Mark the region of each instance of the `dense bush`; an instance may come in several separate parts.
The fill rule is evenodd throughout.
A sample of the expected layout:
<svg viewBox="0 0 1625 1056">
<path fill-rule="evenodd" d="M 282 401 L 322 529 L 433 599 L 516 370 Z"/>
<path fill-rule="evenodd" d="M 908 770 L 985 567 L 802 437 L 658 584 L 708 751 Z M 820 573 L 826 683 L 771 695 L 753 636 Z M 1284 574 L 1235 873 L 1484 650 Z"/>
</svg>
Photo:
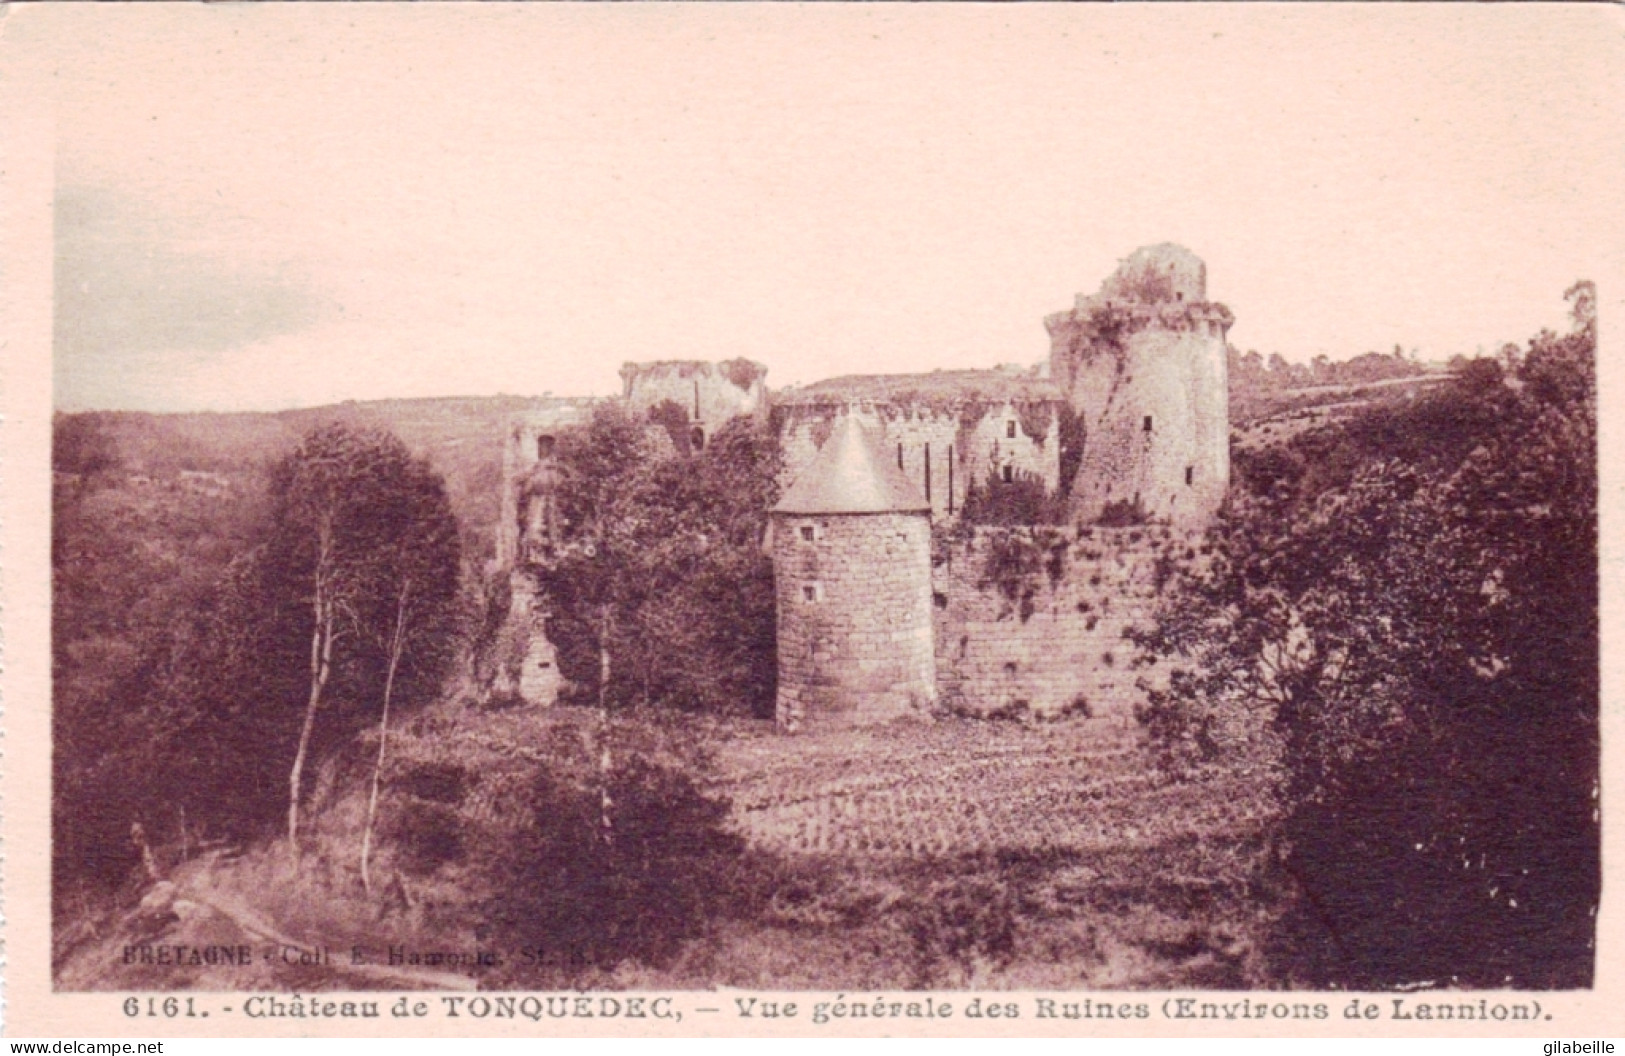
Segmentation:
<svg viewBox="0 0 1625 1056">
<path fill-rule="evenodd" d="M 217 737 L 199 735 L 211 679 L 222 700 L 243 694 L 247 686 L 236 681 L 235 659 L 254 644 L 250 635 L 225 636 L 220 622 L 241 616 L 237 601 L 254 580 L 251 555 L 263 537 L 263 490 L 251 474 L 237 477 L 218 488 L 195 489 L 177 474 L 135 473 L 126 463 L 104 415 L 57 416 L 54 432 L 52 554 L 53 885 L 57 893 L 81 881 L 114 883 L 141 860 L 130 833 L 137 822 L 151 840 L 179 839 L 208 826 L 215 816 L 239 816 L 236 790 L 255 785 L 254 760 L 224 751 Z"/>
<path fill-rule="evenodd" d="M 905 900 L 899 908 L 903 926 L 912 941 L 914 963 L 923 983 L 948 981 L 931 978 L 949 964 L 963 974 L 952 982 L 961 982 L 981 965 L 1004 965 L 1015 957 L 1017 924 L 1023 910 L 1013 884 L 997 877 L 948 877 L 932 884 L 919 897 Z"/>
<path fill-rule="evenodd" d="M 594 971 L 608 971 L 627 959 L 659 966 L 716 916 L 729 895 L 729 879 L 743 851 L 743 840 L 724 829 L 729 804 L 704 796 L 684 771 L 632 753 L 599 783 L 590 765 L 574 778 L 545 769 L 537 774 L 525 806 L 531 823 L 499 868 L 498 895 L 484 915 L 511 946 L 525 951 L 516 964 L 517 983 L 536 986 L 576 985 Z"/>
<path fill-rule="evenodd" d="M 1156 630 L 1141 639 L 1173 666 L 1167 688 L 1153 693 L 1141 716 L 1176 767 L 1222 759 L 1255 776 L 1257 795 L 1277 812 L 1275 862 L 1300 893 L 1278 953 L 1284 977 L 1320 984 L 1372 987 L 1451 980 L 1474 986 L 1583 986 L 1591 983 L 1599 883 L 1597 497 L 1594 320 L 1585 283 L 1573 290 L 1577 323 L 1570 335 L 1541 334 L 1517 360 L 1467 369 L 1433 395 L 1301 436 L 1285 447 L 1240 461 L 1231 511 L 1214 533 L 1212 562 L 1184 574 Z"/>
<path fill-rule="evenodd" d="M 310 443 L 261 475 L 247 472 L 201 490 L 182 476 L 119 475 L 90 426 L 69 419 L 58 435 L 54 554 L 53 651 L 58 677 L 53 704 L 53 875 L 58 893 L 78 882 L 115 883 L 139 861 L 132 825 L 154 846 L 261 835 L 288 807 L 289 773 L 311 697 L 312 583 L 321 530 L 294 515 L 292 460 L 317 455 Z M 414 584 L 405 607 L 420 616 L 406 629 L 393 683 L 396 707 L 415 707 L 436 693 L 457 649 L 458 532 L 440 478 L 390 436 L 326 431 L 362 462 L 334 491 L 344 499 L 327 528 L 342 564 L 328 584 L 338 591 L 331 668 L 309 742 L 313 760 L 348 742 L 360 725 L 375 722 L 389 673 L 393 619 L 401 612 L 400 575 L 410 569 Z M 431 524 L 433 543 L 408 561 L 398 546 L 413 525 Z"/>
<path fill-rule="evenodd" d="M 1010 481 L 1005 481 L 998 471 L 992 471 L 981 484 L 974 484 L 967 489 L 958 525 L 967 530 L 976 526 L 1000 526 L 1007 527 L 1058 524 L 1064 521 L 1066 513 L 1065 491 L 1050 492 L 1039 475 L 1026 471 L 1015 472 Z"/>
</svg>

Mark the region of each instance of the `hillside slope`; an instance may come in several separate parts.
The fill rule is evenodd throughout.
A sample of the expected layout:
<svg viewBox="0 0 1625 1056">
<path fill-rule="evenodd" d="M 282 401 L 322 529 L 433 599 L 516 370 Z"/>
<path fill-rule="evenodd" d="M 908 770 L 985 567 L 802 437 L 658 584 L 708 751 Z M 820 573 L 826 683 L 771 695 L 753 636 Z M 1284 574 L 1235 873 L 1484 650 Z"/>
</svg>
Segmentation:
<svg viewBox="0 0 1625 1056">
<path fill-rule="evenodd" d="M 741 842 L 712 880 L 721 898 L 690 936 L 661 956 L 579 974 L 547 973 L 526 961 L 527 944 L 493 926 L 491 899 L 499 894 L 503 849 L 526 845 L 538 775 L 566 774 L 590 791 L 597 718 L 585 709 L 512 711 L 444 708 L 403 730 L 385 792 L 385 846 L 372 895 L 362 891 L 354 865 L 361 771 L 341 762 L 324 775 L 320 854 L 295 868 L 279 844 L 236 850 L 205 850 L 126 890 L 124 908 L 58 930 L 58 977 L 65 988 L 352 989 L 544 986 L 902 989 L 922 986 L 1008 988 L 1240 987 L 1258 984 L 1261 969 L 1256 910 L 1244 896 L 1261 819 L 1246 817 L 1220 774 L 1172 786 L 1156 776 L 1136 729 L 1096 719 L 1029 727 L 961 719 L 897 723 L 852 735 L 784 736 L 768 722 L 620 715 L 608 735 L 619 766 L 682 765 L 709 798 L 729 805 L 722 827 Z M 167 967 L 124 961 L 127 946 L 251 946 L 250 963 Z M 389 944 L 406 951 L 487 951 L 488 963 L 431 971 L 387 962 Z M 319 956 L 358 945 L 370 951 L 365 967 Z"/>
</svg>

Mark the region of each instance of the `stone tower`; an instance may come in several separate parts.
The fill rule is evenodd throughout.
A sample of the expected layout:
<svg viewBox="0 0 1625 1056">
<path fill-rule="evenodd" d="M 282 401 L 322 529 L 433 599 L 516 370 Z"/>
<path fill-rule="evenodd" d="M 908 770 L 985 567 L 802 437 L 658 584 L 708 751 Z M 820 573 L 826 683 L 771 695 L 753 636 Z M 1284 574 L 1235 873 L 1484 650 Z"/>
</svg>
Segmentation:
<svg viewBox="0 0 1625 1056">
<path fill-rule="evenodd" d="M 1203 262 L 1183 246 L 1163 244 L 1141 248 L 1125 260 L 1094 296 L 1079 295 L 1073 309 L 1045 319 L 1051 338 L 1050 377 L 1068 399 L 1084 430 L 1083 454 L 1070 499 L 1073 515 L 1084 521 L 1161 520 L 1192 529 L 1204 526 L 1226 498 L 1230 472 L 1226 333 L 1234 318 L 1225 306 L 1206 301 L 1206 271 Z"/>
<path fill-rule="evenodd" d="M 778 660 L 777 719 L 789 731 L 807 725 L 873 723 L 928 710 L 936 696 L 932 609 L 930 503 L 881 450 L 855 417 L 840 417 L 822 448 L 773 509 L 770 542 L 777 592 Z"/>
</svg>

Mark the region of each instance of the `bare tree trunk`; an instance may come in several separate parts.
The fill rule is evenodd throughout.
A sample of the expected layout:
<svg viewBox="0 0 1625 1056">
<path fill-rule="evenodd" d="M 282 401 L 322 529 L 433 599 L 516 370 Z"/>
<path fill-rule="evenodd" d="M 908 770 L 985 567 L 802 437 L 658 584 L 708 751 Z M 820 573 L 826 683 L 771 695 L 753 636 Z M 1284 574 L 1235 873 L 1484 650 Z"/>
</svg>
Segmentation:
<svg viewBox="0 0 1625 1056">
<path fill-rule="evenodd" d="M 379 732 L 379 747 L 372 778 L 361 849 L 360 866 L 364 890 L 371 893 L 370 872 L 370 847 L 376 816 L 382 771 L 386 758 L 388 726 L 393 684 L 404 647 L 410 580 L 405 580 L 398 601 L 397 615 L 390 644 L 390 654 L 382 705 Z"/>
<path fill-rule="evenodd" d="M 298 842 L 300 790 L 303 769 L 306 761 L 315 718 L 330 670 L 334 627 L 334 600 L 329 589 L 328 568 L 332 547 L 330 529 L 324 525 L 321 531 L 317 562 L 315 590 L 312 603 L 314 619 L 310 661 L 311 686 L 295 757 L 290 774 L 287 835 L 291 854 L 297 860 L 300 854 Z"/>
<path fill-rule="evenodd" d="M 612 799 L 609 786 L 612 763 L 609 739 L 608 687 L 611 674 L 610 640 L 612 625 L 611 609 L 607 605 L 602 608 L 600 640 L 599 731 L 600 835 L 606 845 L 613 843 Z"/>
<path fill-rule="evenodd" d="M 330 670 L 333 635 L 333 617 L 330 610 L 313 636 L 313 678 L 295 758 L 290 775 L 290 797 L 288 817 L 288 839 L 295 859 L 299 856 L 298 838 L 300 789 L 303 769 L 307 758 L 315 718 Z"/>
</svg>

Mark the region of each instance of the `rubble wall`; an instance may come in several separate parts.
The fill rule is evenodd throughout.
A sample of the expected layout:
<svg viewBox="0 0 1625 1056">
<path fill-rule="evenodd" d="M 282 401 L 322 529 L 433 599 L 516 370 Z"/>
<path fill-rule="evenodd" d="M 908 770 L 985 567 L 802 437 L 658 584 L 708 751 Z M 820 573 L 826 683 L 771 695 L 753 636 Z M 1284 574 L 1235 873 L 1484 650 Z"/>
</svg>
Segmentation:
<svg viewBox="0 0 1625 1056">
<path fill-rule="evenodd" d="M 1158 559 L 1184 563 L 1197 558 L 1197 538 L 1165 525 L 1129 528 L 985 528 L 938 545 L 933 572 L 939 705 L 949 710 L 981 716 L 1044 717 L 1078 714 L 1113 722 L 1132 723 L 1139 678 L 1158 678 L 1157 668 L 1134 669 L 1138 650 L 1125 633 L 1132 627 L 1150 625 L 1159 596 Z"/>
</svg>

